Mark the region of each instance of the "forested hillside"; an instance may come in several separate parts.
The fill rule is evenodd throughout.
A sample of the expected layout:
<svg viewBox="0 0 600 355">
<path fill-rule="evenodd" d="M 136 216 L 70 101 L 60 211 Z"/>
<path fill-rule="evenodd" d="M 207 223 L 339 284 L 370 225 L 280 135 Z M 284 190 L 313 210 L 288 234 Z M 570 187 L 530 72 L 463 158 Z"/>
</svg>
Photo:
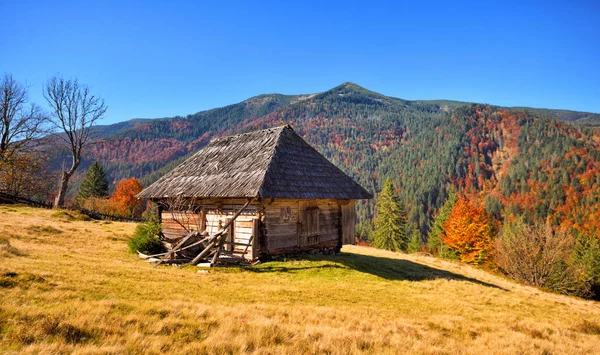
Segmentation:
<svg viewBox="0 0 600 355">
<path fill-rule="evenodd" d="M 261 95 L 237 104 L 182 117 L 148 120 L 136 120 L 109 126 L 98 127 L 97 132 L 103 140 L 87 153 L 86 166 L 97 160 L 104 166 L 111 182 L 134 175 L 147 185 L 181 161 L 184 157 L 205 145 L 214 137 L 290 123 L 301 136 L 371 192 L 378 192 L 386 176 L 392 179 L 409 212 L 409 222 L 426 233 L 433 213 L 446 201 L 448 185 L 452 185 L 486 207 L 491 214 L 499 218 L 513 214 L 521 214 L 530 219 L 551 218 L 554 223 L 594 232 L 600 231 L 600 134 L 593 126 L 600 121 L 600 115 L 559 110 L 520 108 L 516 109 L 448 101 L 406 101 L 372 92 L 351 83 L 347 83 L 326 92 L 312 95 Z M 359 214 L 362 220 L 372 216 L 374 203 L 359 204 Z M 59 154 L 52 160 L 55 167 L 59 167 L 62 159 Z"/>
</svg>

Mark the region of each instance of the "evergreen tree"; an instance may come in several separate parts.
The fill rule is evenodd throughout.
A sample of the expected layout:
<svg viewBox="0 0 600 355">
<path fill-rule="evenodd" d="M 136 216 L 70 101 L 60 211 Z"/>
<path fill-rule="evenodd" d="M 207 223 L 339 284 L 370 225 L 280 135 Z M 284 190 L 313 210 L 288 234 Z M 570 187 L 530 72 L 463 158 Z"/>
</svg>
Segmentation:
<svg viewBox="0 0 600 355">
<path fill-rule="evenodd" d="M 373 226 L 371 222 L 367 220 L 368 221 L 359 221 L 356 225 L 356 234 L 360 240 L 365 241 L 371 241 L 372 239 Z"/>
<path fill-rule="evenodd" d="M 600 239 L 594 236 L 588 236 L 581 233 L 577 233 L 575 243 L 571 257 L 571 261 L 581 271 L 578 276 L 589 283 L 592 290 L 596 297 L 600 296 Z"/>
<path fill-rule="evenodd" d="M 407 214 L 405 209 L 394 189 L 391 179 L 387 178 L 377 201 L 377 215 L 375 219 L 375 230 L 373 233 L 373 247 L 394 251 L 405 251 L 408 243 L 406 230 L 407 220 Z"/>
<path fill-rule="evenodd" d="M 443 205 L 439 210 L 432 222 L 430 228 L 430 232 L 428 238 L 428 249 L 432 254 L 444 256 L 445 254 L 442 247 L 442 243 L 444 232 L 443 225 L 447 220 L 458 199 L 456 192 L 453 187 L 449 191 L 449 195 Z"/>
<path fill-rule="evenodd" d="M 82 183 L 77 197 L 83 199 L 91 197 L 104 197 L 108 195 L 108 181 L 105 173 L 101 165 L 97 162 L 96 162 L 90 166 Z"/>
<path fill-rule="evenodd" d="M 421 234 L 417 227 L 416 226 L 412 229 L 410 238 L 408 243 L 407 250 L 410 253 L 415 253 L 420 251 L 423 243 L 421 238 Z"/>
</svg>

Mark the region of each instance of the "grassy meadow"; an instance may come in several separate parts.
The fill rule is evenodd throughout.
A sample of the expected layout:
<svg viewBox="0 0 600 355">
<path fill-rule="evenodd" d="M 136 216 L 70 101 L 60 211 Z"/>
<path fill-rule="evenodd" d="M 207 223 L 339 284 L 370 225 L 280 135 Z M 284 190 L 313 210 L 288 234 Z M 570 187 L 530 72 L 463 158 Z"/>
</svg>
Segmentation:
<svg viewBox="0 0 600 355">
<path fill-rule="evenodd" d="M 126 243 L 136 224 L 89 220 L 75 213 L 0 204 L 0 353 L 165 353 L 290 354 L 308 353 L 339 354 L 362 353 L 393 354 L 407 352 L 426 354 L 600 354 L 600 303 L 548 293 L 518 284 L 475 268 L 422 255 L 407 255 L 347 245 L 340 256 L 314 256 L 263 263 L 250 268 L 218 268 L 199 273 L 197 267 L 152 266 L 128 252 Z"/>
</svg>

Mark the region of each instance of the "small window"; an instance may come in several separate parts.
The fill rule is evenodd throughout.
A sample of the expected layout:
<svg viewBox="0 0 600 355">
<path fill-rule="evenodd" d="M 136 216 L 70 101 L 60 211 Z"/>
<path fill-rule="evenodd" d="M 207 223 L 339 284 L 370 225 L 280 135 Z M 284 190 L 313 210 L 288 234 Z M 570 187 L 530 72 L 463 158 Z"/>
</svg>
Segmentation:
<svg viewBox="0 0 600 355">
<path fill-rule="evenodd" d="M 282 207 L 280 210 L 280 220 L 285 221 L 289 221 L 291 218 L 291 208 L 289 207 Z"/>
</svg>

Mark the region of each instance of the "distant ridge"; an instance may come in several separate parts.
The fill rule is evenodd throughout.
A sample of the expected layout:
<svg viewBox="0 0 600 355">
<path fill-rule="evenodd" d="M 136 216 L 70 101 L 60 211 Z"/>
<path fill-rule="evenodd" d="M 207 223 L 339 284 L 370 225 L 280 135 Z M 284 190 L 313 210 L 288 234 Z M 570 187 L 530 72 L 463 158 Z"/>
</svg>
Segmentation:
<svg viewBox="0 0 600 355">
<path fill-rule="evenodd" d="M 138 119 L 107 126 L 98 126 L 96 132 L 102 141 L 88 149 L 80 174 L 96 159 L 103 165 L 111 181 L 133 176 L 139 178 L 146 187 L 215 138 L 289 124 L 293 126 L 296 133 L 370 193 L 376 195 L 385 177 L 391 177 L 409 212 L 410 223 L 425 233 L 433 215 L 446 199 L 448 185 L 481 199 L 489 213 L 499 218 L 510 213 L 540 219 L 550 218 L 555 223 L 600 232 L 600 203 L 596 201 L 600 193 L 600 128 L 600 114 L 573 111 L 530 108 L 510 108 L 446 100 L 407 100 L 384 95 L 348 82 L 321 93 L 293 95 L 269 94 L 255 96 L 239 103 L 183 116 L 155 119 Z M 374 208 L 373 202 L 358 204 L 359 220 L 364 222 L 373 216 Z M 57 170 L 67 158 L 63 153 L 56 151 L 50 164 Z"/>
</svg>

